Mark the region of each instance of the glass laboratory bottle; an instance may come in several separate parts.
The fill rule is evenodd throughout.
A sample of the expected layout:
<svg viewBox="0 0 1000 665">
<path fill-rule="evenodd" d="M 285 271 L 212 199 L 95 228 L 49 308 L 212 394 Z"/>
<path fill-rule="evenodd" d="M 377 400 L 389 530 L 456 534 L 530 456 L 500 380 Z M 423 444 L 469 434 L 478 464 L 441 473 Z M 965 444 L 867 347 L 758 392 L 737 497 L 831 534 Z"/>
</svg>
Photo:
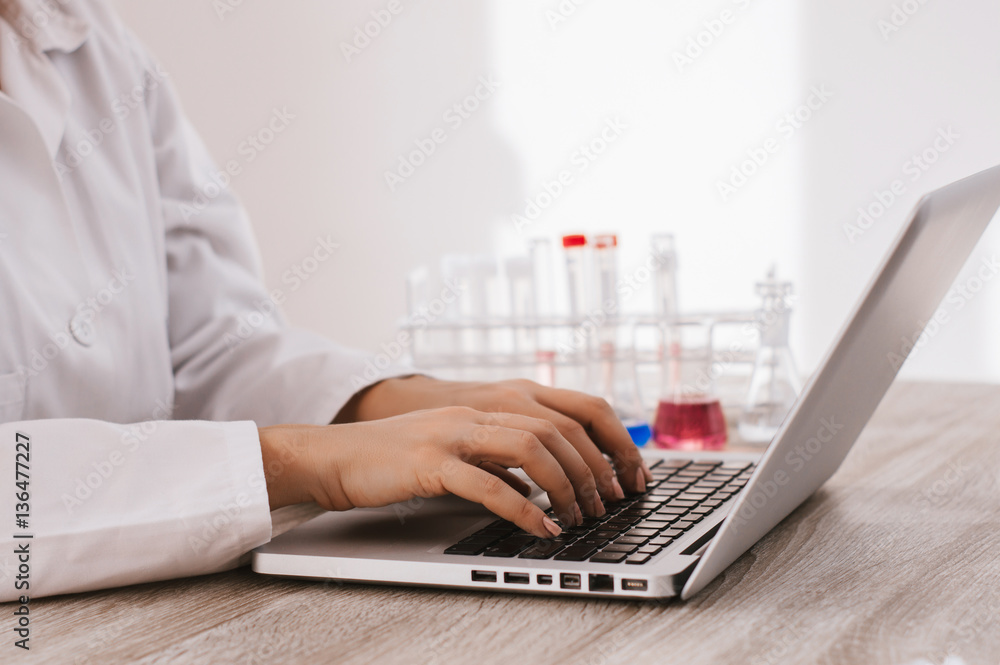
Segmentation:
<svg viewBox="0 0 1000 665">
<path fill-rule="evenodd" d="M 587 268 L 586 262 L 587 254 L 587 238 L 583 235 L 567 235 L 562 238 L 567 278 L 568 306 L 569 315 L 575 319 L 582 318 L 587 312 L 588 301 Z"/>
<path fill-rule="evenodd" d="M 687 450 L 718 450 L 726 445 L 728 437 L 727 427 L 720 401 L 714 390 L 714 377 L 712 371 L 712 321 L 677 323 L 664 327 L 664 347 L 667 351 L 663 363 L 663 385 L 652 432 L 654 445 L 660 448 Z"/>
<path fill-rule="evenodd" d="M 596 272 L 596 284 L 597 304 L 602 314 L 596 333 L 598 337 L 596 356 L 592 361 L 591 372 L 598 382 L 590 389 L 596 394 L 600 395 L 610 404 L 636 444 L 642 446 L 650 440 L 651 433 L 648 418 L 644 415 L 638 389 L 635 359 L 631 330 L 621 319 L 618 289 L 618 243 L 616 235 L 606 234 L 595 236 L 593 255 Z"/>
<path fill-rule="evenodd" d="M 677 256 L 674 235 L 667 233 L 653 235 L 651 239 L 651 246 L 652 256 L 656 263 L 656 267 L 654 287 L 654 310 L 661 320 L 672 322 L 678 315 L 679 309 L 678 304 L 676 276 L 677 272 Z"/>
<path fill-rule="evenodd" d="M 764 282 L 757 283 L 757 292 L 762 298 L 762 306 L 758 313 L 757 323 L 761 337 L 746 399 L 738 427 L 740 438 L 748 444 L 768 444 L 776 433 L 795 401 L 802 387 L 788 344 L 791 309 L 787 299 L 791 292 L 791 282 L 777 280 L 773 266 Z"/>
<path fill-rule="evenodd" d="M 556 377 L 557 387 L 581 391 L 586 391 L 591 383 L 589 379 L 589 364 L 593 340 L 589 334 L 589 330 L 583 326 L 589 305 L 589 280 L 588 241 L 585 235 L 567 235 L 562 238 L 562 242 L 566 273 L 567 316 L 564 322 L 568 324 L 561 332 L 569 339 L 565 350 L 560 355 Z"/>
</svg>

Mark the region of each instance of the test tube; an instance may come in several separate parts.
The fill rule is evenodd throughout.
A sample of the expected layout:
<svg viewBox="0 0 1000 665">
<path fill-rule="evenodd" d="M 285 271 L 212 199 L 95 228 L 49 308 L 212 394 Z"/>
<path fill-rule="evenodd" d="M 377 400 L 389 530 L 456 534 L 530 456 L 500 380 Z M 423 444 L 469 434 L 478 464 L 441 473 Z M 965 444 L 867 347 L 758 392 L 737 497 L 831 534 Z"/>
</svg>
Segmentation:
<svg viewBox="0 0 1000 665">
<path fill-rule="evenodd" d="M 677 289 L 677 256 L 674 235 L 667 233 L 653 235 L 651 241 L 651 250 L 657 266 L 656 271 L 656 280 L 654 286 L 654 311 L 663 320 L 669 322 L 675 319 L 678 315 L 679 311 Z"/>
<path fill-rule="evenodd" d="M 555 308 L 553 304 L 553 287 L 552 244 L 548 238 L 534 238 L 529 241 L 529 255 L 531 259 L 534 289 L 535 316 L 553 316 Z"/>
<path fill-rule="evenodd" d="M 508 288 L 510 318 L 514 327 L 514 337 L 513 342 L 515 352 L 524 352 L 533 348 L 535 335 L 531 327 L 536 316 L 535 288 L 532 262 L 530 256 L 519 256 L 506 259 L 505 266 Z"/>
<path fill-rule="evenodd" d="M 553 247 L 549 238 L 540 237 L 529 240 L 529 253 L 531 260 L 534 289 L 535 345 L 535 380 L 542 385 L 550 387 L 555 386 L 556 356 L 555 350 L 556 342 L 555 329 L 542 324 L 540 320 L 555 315 L 553 291 L 554 276 L 553 269 Z"/>
<path fill-rule="evenodd" d="M 565 362 L 561 364 L 557 378 L 559 386 L 577 390 L 586 390 L 590 383 L 588 379 L 589 369 L 588 364 L 592 339 L 582 325 L 586 314 L 589 300 L 587 254 L 588 243 L 585 235 L 567 235 L 562 238 L 567 279 L 568 313 L 575 328 L 569 331 L 574 338 L 583 338 L 583 345 L 571 344 L 572 351 L 563 355 Z"/>
<path fill-rule="evenodd" d="M 567 285 L 569 301 L 569 314 L 574 318 L 581 318 L 586 314 L 588 298 L 586 260 L 587 238 L 583 235 L 567 235 L 562 238 L 567 272 Z"/>
<path fill-rule="evenodd" d="M 618 271 L 617 248 L 618 243 L 617 236 L 612 234 L 597 235 L 594 242 L 595 250 L 594 254 L 597 271 L 597 292 L 599 300 L 597 304 L 611 319 L 618 315 L 618 294 L 617 289 Z"/>
<path fill-rule="evenodd" d="M 617 237 L 613 235 L 597 235 L 594 241 L 594 260 L 597 280 L 596 291 L 598 300 L 596 304 L 603 315 L 601 319 L 603 323 L 598 330 L 597 362 L 600 368 L 595 374 L 600 385 L 592 386 L 592 391 L 605 395 L 613 392 L 614 367 L 616 352 L 616 338 L 617 326 L 615 320 L 618 314 L 618 300 L 616 287 L 617 277 Z"/>
</svg>

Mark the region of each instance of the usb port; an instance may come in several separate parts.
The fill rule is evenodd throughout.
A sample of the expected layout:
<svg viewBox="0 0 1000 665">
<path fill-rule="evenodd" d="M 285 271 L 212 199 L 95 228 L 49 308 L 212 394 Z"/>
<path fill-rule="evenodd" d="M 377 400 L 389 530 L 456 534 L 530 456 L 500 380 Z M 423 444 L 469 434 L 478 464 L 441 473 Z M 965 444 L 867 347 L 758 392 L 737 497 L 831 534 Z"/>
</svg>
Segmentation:
<svg viewBox="0 0 1000 665">
<path fill-rule="evenodd" d="M 568 589 L 581 589 L 581 576 L 578 574 L 562 573 L 560 576 L 560 580 L 561 588 Z"/>
<path fill-rule="evenodd" d="M 622 590 L 646 591 L 648 588 L 648 584 L 647 580 L 635 579 L 622 579 L 621 586 L 622 584 Z"/>
<path fill-rule="evenodd" d="M 612 575 L 602 574 L 589 574 L 589 587 L 590 591 L 605 592 L 614 592 L 614 578 Z"/>
<path fill-rule="evenodd" d="M 472 581 L 477 582 L 497 582 L 497 573 L 494 571 L 482 571 L 472 570 Z"/>
<path fill-rule="evenodd" d="M 504 582 L 514 584 L 530 584 L 530 574 L 524 573 L 504 572 Z"/>
</svg>

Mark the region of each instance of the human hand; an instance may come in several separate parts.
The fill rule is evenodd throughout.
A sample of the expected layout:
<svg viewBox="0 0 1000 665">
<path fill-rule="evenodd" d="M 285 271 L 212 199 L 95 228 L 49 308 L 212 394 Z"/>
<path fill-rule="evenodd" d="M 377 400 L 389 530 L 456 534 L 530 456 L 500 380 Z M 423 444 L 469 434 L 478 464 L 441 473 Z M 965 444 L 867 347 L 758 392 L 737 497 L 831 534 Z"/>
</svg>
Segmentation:
<svg viewBox="0 0 1000 665">
<path fill-rule="evenodd" d="M 358 394 L 342 411 L 335 422 L 367 421 L 389 417 L 422 409 L 456 406 L 467 406 L 483 412 L 518 414 L 553 423 L 565 440 L 569 441 L 596 480 L 600 496 L 608 502 L 623 498 L 622 486 L 633 492 L 642 492 L 652 477 L 627 431 L 605 400 L 574 391 L 549 388 L 527 380 L 513 380 L 493 383 L 442 381 L 419 375 L 405 378 L 386 380 Z M 578 502 L 588 514 L 596 514 L 597 505 L 592 498 L 578 494 Z M 612 464 L 605 458 L 605 454 L 611 458 Z"/>
<path fill-rule="evenodd" d="M 562 530 L 526 497 L 528 487 L 505 469 L 519 467 L 549 495 L 554 513 L 566 527 L 581 523 L 583 511 L 591 515 L 604 514 L 589 458 L 601 457 L 597 449 L 581 451 L 549 420 L 516 413 L 490 413 L 463 406 L 449 406 L 361 422 L 320 427 L 295 425 L 259 429 L 271 508 L 312 500 L 328 510 L 383 506 L 417 497 L 429 498 L 450 493 L 481 503 L 493 512 L 543 539 L 558 535 Z M 487 399 L 491 390 L 472 391 L 470 396 Z M 573 436 L 584 436 L 582 427 Z"/>
</svg>

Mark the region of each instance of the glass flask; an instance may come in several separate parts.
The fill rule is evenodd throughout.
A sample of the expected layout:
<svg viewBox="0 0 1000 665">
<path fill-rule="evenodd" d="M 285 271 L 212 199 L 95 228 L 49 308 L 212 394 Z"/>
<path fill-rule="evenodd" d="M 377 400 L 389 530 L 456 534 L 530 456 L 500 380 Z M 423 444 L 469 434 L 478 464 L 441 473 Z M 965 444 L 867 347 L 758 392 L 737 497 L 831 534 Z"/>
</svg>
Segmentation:
<svg viewBox="0 0 1000 665">
<path fill-rule="evenodd" d="M 801 381 L 789 348 L 789 325 L 791 310 L 788 300 L 792 290 L 791 282 L 778 280 L 773 266 L 764 281 L 757 284 L 757 293 L 762 297 L 762 305 L 758 313 L 756 324 L 760 331 L 760 341 L 745 403 L 738 427 L 740 437 L 745 443 L 763 445 L 768 444 L 777 432 L 785 417 L 791 409 L 802 387 Z"/>
</svg>

